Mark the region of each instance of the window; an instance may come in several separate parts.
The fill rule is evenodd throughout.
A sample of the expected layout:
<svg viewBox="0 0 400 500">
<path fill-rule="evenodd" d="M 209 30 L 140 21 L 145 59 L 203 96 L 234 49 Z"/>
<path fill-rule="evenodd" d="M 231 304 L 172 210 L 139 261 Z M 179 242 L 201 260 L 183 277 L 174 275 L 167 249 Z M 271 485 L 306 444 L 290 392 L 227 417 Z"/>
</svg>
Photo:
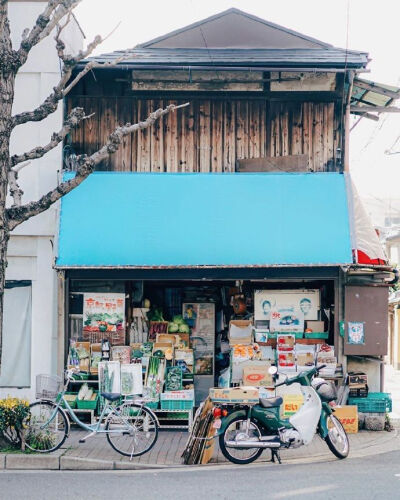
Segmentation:
<svg viewBox="0 0 400 500">
<path fill-rule="evenodd" d="M 31 305 L 32 289 L 30 281 L 7 281 L 4 296 L 3 342 L 2 363 L 1 368 L 0 383 L 0 387 L 31 387 Z"/>
</svg>

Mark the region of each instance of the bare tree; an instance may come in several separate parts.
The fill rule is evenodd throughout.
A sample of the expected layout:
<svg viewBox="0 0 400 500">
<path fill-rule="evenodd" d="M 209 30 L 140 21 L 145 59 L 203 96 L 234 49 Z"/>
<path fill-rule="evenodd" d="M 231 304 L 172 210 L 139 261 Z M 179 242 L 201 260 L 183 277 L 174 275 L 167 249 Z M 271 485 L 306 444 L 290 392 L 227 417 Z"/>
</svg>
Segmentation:
<svg viewBox="0 0 400 500">
<path fill-rule="evenodd" d="M 115 129 L 101 148 L 89 156 L 84 154 L 77 157 L 75 177 L 60 184 L 37 200 L 23 204 L 23 192 L 18 183 L 18 172 L 29 165 L 32 160 L 40 158 L 60 144 L 73 127 L 77 126 L 84 120 L 90 118 L 81 107 L 72 109 L 60 130 L 52 135 L 47 145 L 36 147 L 29 151 L 19 155 L 10 156 L 10 136 L 15 127 L 30 122 L 40 122 L 56 111 L 60 102 L 84 75 L 95 67 L 117 64 L 121 59 L 108 63 L 100 64 L 94 61 L 88 62 L 81 71 L 75 74 L 74 70 L 80 61 L 85 60 L 103 40 L 99 35 L 83 50 L 75 55 L 68 54 L 62 38 L 63 31 L 70 21 L 72 11 L 82 0 L 50 0 L 32 28 L 24 30 L 19 48 L 15 50 L 12 46 L 8 16 L 8 0 L 0 0 L 0 260 L 0 361 L 2 349 L 3 300 L 4 295 L 7 248 L 10 232 L 21 223 L 46 210 L 53 204 L 84 181 L 94 170 L 95 166 L 117 150 L 124 136 L 149 127 L 160 117 L 182 106 L 171 105 L 164 109 L 158 109 L 151 113 L 145 121 L 134 124 L 128 123 Z M 48 97 L 36 109 L 12 115 L 16 74 L 27 60 L 31 50 L 45 38 L 54 33 L 55 46 L 62 65 L 60 80 Z M 7 194 L 11 195 L 13 203 L 10 207 L 6 207 Z"/>
</svg>

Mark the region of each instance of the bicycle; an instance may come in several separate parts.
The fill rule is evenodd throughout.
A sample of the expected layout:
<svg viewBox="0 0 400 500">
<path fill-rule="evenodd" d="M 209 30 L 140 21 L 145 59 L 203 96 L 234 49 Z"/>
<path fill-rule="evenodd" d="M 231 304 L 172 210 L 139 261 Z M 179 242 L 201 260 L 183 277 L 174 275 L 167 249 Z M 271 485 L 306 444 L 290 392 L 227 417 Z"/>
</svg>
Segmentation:
<svg viewBox="0 0 400 500">
<path fill-rule="evenodd" d="M 63 384 L 60 377 L 49 375 L 38 375 L 36 379 L 36 397 L 38 401 L 33 402 L 30 406 L 31 413 L 26 425 L 25 439 L 26 447 L 35 452 L 48 453 L 55 451 L 62 446 L 70 432 L 70 422 L 67 416 L 83 429 L 90 433 L 78 441 L 83 444 L 88 438 L 100 433 L 106 434 L 109 443 L 115 451 L 131 458 L 142 455 L 151 450 L 158 438 L 158 420 L 154 413 L 145 405 L 146 400 L 142 398 L 124 401 L 121 405 L 115 407 L 110 404 L 119 400 L 122 394 L 100 392 L 106 403 L 96 424 L 86 424 L 79 419 L 65 397 L 69 383 L 73 378 L 74 370 L 66 370 L 66 382 Z"/>
</svg>

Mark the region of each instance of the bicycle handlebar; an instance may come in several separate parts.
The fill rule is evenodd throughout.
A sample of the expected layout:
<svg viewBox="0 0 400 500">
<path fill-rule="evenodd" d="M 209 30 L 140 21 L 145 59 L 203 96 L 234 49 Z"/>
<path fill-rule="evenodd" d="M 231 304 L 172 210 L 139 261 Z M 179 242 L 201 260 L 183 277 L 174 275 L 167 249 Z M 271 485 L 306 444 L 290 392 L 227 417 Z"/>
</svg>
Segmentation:
<svg viewBox="0 0 400 500">
<path fill-rule="evenodd" d="M 275 384 L 274 388 L 276 388 L 285 385 L 290 385 L 297 382 L 297 378 L 299 377 L 295 377 L 291 379 L 287 378 L 282 382 L 277 384 Z M 327 366 L 328 365 L 324 364 L 317 367 L 315 367 L 311 370 L 308 371 L 308 373 L 312 375 L 314 371 L 314 373 L 319 373 L 319 371 Z"/>
</svg>

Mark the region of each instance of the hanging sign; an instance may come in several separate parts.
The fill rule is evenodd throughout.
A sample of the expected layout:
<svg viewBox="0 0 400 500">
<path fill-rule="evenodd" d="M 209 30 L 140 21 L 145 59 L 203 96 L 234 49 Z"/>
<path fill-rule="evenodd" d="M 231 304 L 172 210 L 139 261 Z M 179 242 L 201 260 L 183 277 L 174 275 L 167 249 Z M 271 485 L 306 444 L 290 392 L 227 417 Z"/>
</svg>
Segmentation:
<svg viewBox="0 0 400 500">
<path fill-rule="evenodd" d="M 83 332 L 117 332 L 125 330 L 125 295 L 120 293 L 84 293 L 83 316 Z"/>
</svg>

